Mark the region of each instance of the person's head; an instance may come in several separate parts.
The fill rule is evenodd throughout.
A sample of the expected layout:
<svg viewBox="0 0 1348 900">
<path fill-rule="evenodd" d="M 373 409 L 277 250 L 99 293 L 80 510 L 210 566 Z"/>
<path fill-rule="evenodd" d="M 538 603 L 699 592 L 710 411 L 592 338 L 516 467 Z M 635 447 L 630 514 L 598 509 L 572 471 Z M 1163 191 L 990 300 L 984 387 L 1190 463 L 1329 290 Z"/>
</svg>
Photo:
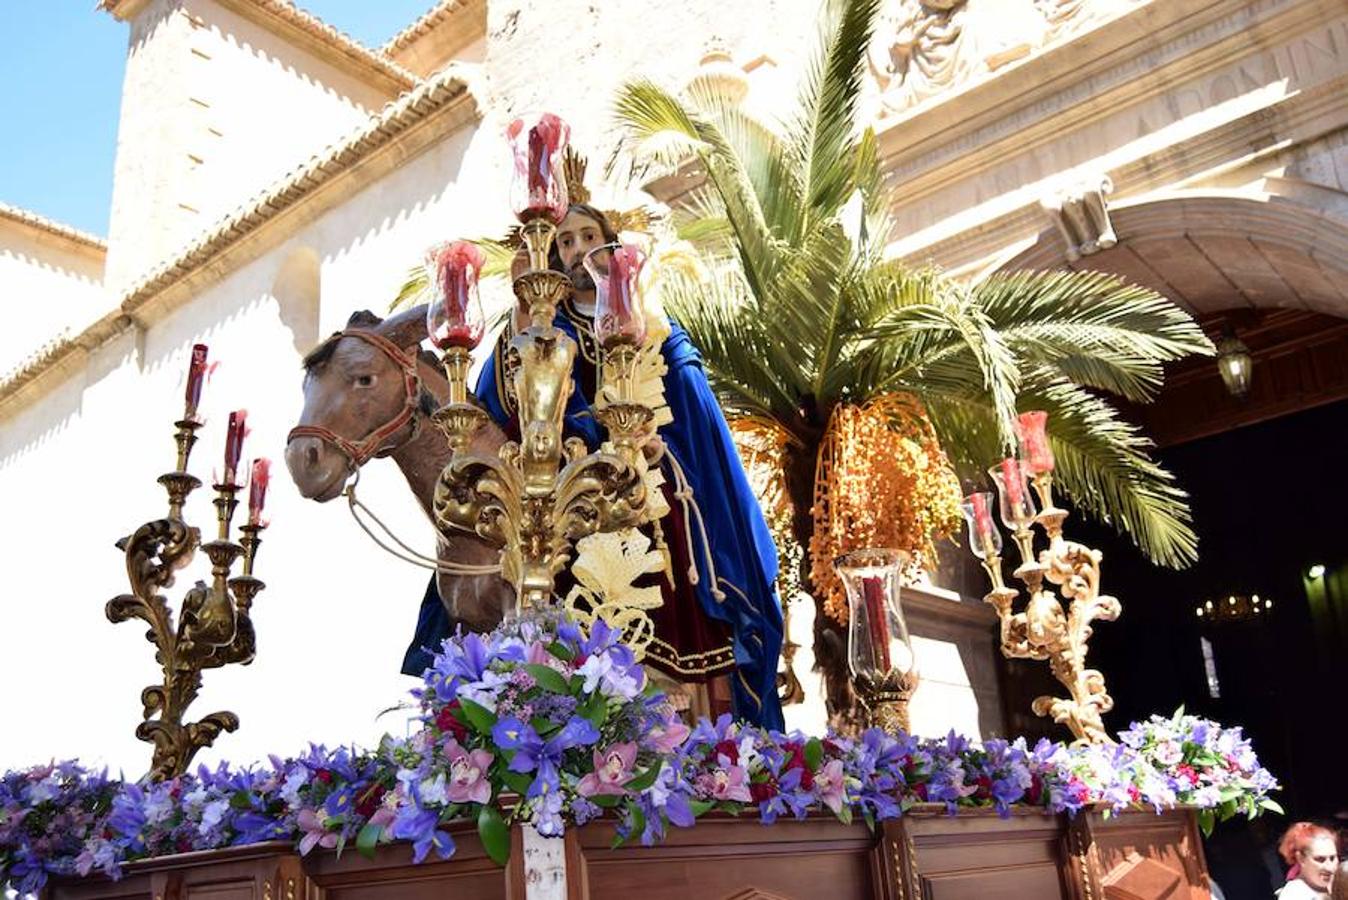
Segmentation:
<svg viewBox="0 0 1348 900">
<path fill-rule="evenodd" d="M 1279 854 L 1292 869 L 1288 876 L 1299 878 L 1316 891 L 1328 892 L 1338 863 L 1338 851 L 1334 834 L 1327 829 L 1309 822 L 1297 822 L 1288 828 L 1279 844 Z"/>
<path fill-rule="evenodd" d="M 574 203 L 570 205 L 567 215 L 558 228 L 551 254 L 550 264 L 552 268 L 569 276 L 578 292 L 592 292 L 595 285 L 582 264 L 586 254 L 597 247 L 618 241 L 618 236 L 602 212 L 587 204 Z"/>
</svg>

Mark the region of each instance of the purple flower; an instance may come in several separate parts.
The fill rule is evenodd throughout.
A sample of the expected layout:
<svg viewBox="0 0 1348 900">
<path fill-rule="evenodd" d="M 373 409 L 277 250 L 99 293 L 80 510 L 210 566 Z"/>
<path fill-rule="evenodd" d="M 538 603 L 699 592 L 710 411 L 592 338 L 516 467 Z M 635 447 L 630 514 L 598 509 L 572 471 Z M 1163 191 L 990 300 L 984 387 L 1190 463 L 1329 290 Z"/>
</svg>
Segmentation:
<svg viewBox="0 0 1348 900">
<path fill-rule="evenodd" d="M 842 760 L 834 759 L 825 764 L 815 776 L 814 781 L 820 800 L 836 815 L 841 815 L 845 797 L 845 780 Z"/>
<path fill-rule="evenodd" d="M 584 798 L 602 794 L 607 795 L 624 796 L 629 793 L 624 785 L 633 778 L 632 768 L 637 755 L 637 744 L 628 742 L 615 744 L 603 751 L 596 749 L 593 754 L 594 771 L 584 775 L 577 786 L 577 792 Z"/>
<path fill-rule="evenodd" d="M 303 835 L 298 848 L 301 855 L 307 855 L 316 845 L 327 849 L 335 848 L 339 837 L 338 833 L 329 831 L 325 826 L 324 821 L 314 810 L 306 808 L 300 811 L 298 818 L 298 826 Z"/>
<path fill-rule="evenodd" d="M 494 755 L 486 750 L 467 751 L 450 738 L 445 745 L 445 755 L 450 765 L 450 777 L 447 795 L 449 801 L 456 803 L 474 803 L 485 804 L 489 802 L 492 794 L 492 786 L 487 776 Z"/>
<path fill-rule="evenodd" d="M 588 719 L 573 716 L 559 731 L 547 740 L 542 739 L 532 726 L 512 717 L 500 720 L 493 728 L 493 740 L 502 750 L 515 751 L 508 768 L 519 773 L 538 772 L 526 795 L 529 800 L 542 794 L 556 792 L 560 786 L 559 766 L 564 752 L 575 747 L 596 743 L 602 735 Z"/>
</svg>

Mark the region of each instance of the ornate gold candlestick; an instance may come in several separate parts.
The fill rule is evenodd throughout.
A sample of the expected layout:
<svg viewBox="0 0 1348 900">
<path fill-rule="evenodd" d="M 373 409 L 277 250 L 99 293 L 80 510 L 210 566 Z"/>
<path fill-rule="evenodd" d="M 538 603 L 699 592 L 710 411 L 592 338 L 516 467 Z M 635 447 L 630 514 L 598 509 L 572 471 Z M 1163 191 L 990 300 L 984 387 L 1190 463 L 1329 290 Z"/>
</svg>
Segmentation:
<svg viewBox="0 0 1348 900">
<path fill-rule="evenodd" d="M 1068 689 L 1068 698 L 1040 696 L 1032 704 L 1033 711 L 1069 728 L 1078 743 L 1113 743 L 1103 726 L 1102 715 L 1114 706 L 1101 673 L 1084 665 L 1094 621 L 1114 621 L 1122 612 L 1117 599 L 1099 593 L 1101 552 L 1063 538 L 1063 523 L 1068 514 L 1052 502 L 1051 458 L 1034 476 L 1033 484 L 1041 509 L 1035 513 L 1025 472 L 1019 460 L 1005 460 L 993 473 L 998 483 L 1002 522 L 1011 529 L 1021 553 L 1021 562 L 1013 574 L 1025 584 L 1028 600 L 1022 612 L 1013 611 L 1019 591 L 1004 584 L 1001 572 L 1001 538 L 992 522 L 992 495 L 982 491 L 966 498 L 963 508 L 968 523 L 971 549 L 981 559 L 991 581 L 991 591 L 983 598 L 999 612 L 1002 653 L 1008 657 L 1049 661 L 1053 675 Z M 1032 526 L 1039 526 L 1048 537 L 1048 548 L 1034 555 Z M 1045 586 L 1045 581 L 1060 588 L 1061 599 Z"/>
<path fill-rule="evenodd" d="M 555 577 L 569 561 L 574 542 L 590 534 L 639 524 L 645 508 L 645 461 L 640 447 L 654 412 L 635 402 L 613 403 L 595 411 L 609 431 L 612 447 L 589 453 L 579 438 L 563 439 L 563 424 L 577 347 L 573 339 L 552 325 L 557 305 L 571 293 L 570 281 L 558 272 L 533 269 L 514 279 L 514 291 L 527 308 L 530 325 L 511 340 L 505 365 L 512 374 L 508 385 L 519 411 L 521 442 L 507 442 L 495 457 L 471 453 L 468 447 L 487 415 L 467 398 L 465 349 L 451 346 L 444 355 L 451 387 L 450 401 L 434 415 L 455 453 L 437 483 L 432 509 L 439 529 L 467 529 L 503 547 L 503 576 L 516 587 L 520 611 L 550 605 Z M 548 221 L 531 221 L 522 231 L 533 261 L 545 260 L 556 229 Z"/>
<path fill-rule="evenodd" d="M 177 423 L 177 469 L 158 478 L 169 495 L 169 516 L 146 523 L 116 545 L 125 552 L 131 592 L 109 600 L 105 610 L 113 623 L 139 618 L 151 626 L 145 637 L 156 646 L 156 660 L 162 665 L 163 683 L 146 687 L 141 694 L 144 721 L 135 729 L 138 739 L 154 744 L 150 777 L 158 781 L 184 774 L 197 751 L 212 744 L 221 731 L 234 731 L 240 722 L 234 712 L 217 711 L 196 722 L 184 723 L 183 718 L 200 689 L 202 670 L 232 663 L 248 664 L 254 657 L 255 636 L 249 613 L 253 598 L 265 585 L 251 574 L 263 524 L 243 526 L 242 545 L 229 540 L 230 523 L 237 504 L 238 484 L 216 484 L 217 537 L 201 546 L 199 529 L 187 524 L 182 515 L 185 499 L 201 482 L 186 471 L 198 423 L 187 418 Z M 161 590 L 173 586 L 174 572 L 191 562 L 199 545 L 212 562 L 212 585 L 199 581 L 184 596 L 177 625 Z M 243 576 L 230 579 L 231 568 L 241 554 L 245 558 Z"/>
</svg>

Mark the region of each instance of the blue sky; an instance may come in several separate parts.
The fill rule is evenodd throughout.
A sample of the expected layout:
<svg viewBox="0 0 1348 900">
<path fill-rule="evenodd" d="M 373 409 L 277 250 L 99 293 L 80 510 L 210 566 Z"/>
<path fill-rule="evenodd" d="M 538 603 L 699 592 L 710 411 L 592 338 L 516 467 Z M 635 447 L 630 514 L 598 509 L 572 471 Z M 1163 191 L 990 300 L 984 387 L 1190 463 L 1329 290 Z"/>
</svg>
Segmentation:
<svg viewBox="0 0 1348 900">
<path fill-rule="evenodd" d="M 101 235 L 107 233 L 121 88 L 128 27 L 107 14 L 94 11 L 95 0 L 0 0 L 0 128 L 0 200 Z M 435 0 L 301 0 L 299 5 L 369 46 L 378 46 L 434 5 Z"/>
</svg>

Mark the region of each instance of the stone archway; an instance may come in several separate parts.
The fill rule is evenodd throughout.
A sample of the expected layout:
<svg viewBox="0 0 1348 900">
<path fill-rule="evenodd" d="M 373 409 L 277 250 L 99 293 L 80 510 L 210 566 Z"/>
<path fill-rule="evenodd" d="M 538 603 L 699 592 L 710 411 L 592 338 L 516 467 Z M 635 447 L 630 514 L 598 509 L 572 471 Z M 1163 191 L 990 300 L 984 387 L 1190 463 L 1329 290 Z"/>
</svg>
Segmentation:
<svg viewBox="0 0 1348 900">
<path fill-rule="evenodd" d="M 1162 445 L 1176 444 L 1348 397 L 1348 193 L 1278 177 L 1262 181 L 1257 190 L 1173 190 L 1110 206 L 1108 212 L 1118 243 L 1070 261 L 1065 240 L 1056 228 L 1045 229 L 1034 242 L 997 268 L 1001 271 L 1066 268 L 1109 272 L 1162 293 L 1192 312 L 1213 338 L 1232 328 L 1251 349 L 1255 375 L 1250 395 L 1242 401 L 1227 394 L 1211 359 L 1191 359 L 1174 365 L 1167 373 L 1167 386 L 1156 403 L 1128 411 Z"/>
<path fill-rule="evenodd" d="M 1045 229 L 1032 244 L 997 268 L 1001 270 L 1075 268 L 1110 272 L 1162 292 L 1200 317 L 1229 309 L 1292 308 L 1348 319 L 1348 193 L 1290 179 L 1268 178 L 1251 190 L 1177 190 L 1111 205 L 1107 209 L 1119 242 L 1115 246 L 1069 262 L 1064 240 L 1054 228 Z"/>
</svg>

